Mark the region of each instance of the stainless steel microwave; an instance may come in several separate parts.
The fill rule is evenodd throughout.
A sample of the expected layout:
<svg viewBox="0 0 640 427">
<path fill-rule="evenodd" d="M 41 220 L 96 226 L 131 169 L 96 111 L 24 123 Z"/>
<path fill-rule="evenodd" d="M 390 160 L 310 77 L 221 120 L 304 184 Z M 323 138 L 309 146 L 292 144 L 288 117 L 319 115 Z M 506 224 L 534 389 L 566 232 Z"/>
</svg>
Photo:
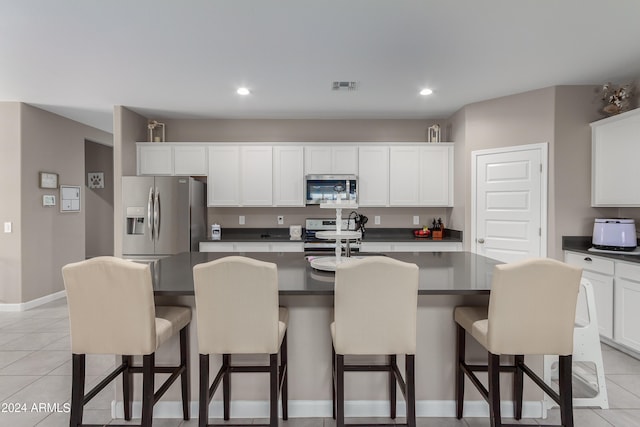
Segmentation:
<svg viewBox="0 0 640 427">
<path fill-rule="evenodd" d="M 350 201 L 357 201 L 357 175 L 305 175 L 305 184 L 306 204 L 309 205 L 319 204 L 325 201 L 345 200 Z"/>
</svg>

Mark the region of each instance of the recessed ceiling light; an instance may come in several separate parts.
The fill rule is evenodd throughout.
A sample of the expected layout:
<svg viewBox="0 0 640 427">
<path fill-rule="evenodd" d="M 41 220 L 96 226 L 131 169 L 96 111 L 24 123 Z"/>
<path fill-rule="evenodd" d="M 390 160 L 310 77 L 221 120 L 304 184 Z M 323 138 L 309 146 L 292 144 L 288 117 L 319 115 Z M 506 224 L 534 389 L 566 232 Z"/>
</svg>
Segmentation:
<svg viewBox="0 0 640 427">
<path fill-rule="evenodd" d="M 434 92 L 431 89 L 425 88 L 418 93 L 421 95 L 430 95 Z"/>
<path fill-rule="evenodd" d="M 250 94 L 250 90 L 248 88 L 242 87 L 237 89 L 237 94 L 242 95 L 248 95 Z"/>
</svg>

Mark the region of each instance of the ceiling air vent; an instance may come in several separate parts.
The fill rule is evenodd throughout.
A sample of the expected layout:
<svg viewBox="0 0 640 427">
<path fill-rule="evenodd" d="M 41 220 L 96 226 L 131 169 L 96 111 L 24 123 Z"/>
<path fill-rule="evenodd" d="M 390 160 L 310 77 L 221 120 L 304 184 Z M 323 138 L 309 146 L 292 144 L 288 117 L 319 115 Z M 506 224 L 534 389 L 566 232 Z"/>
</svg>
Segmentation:
<svg viewBox="0 0 640 427">
<path fill-rule="evenodd" d="M 332 90 L 337 91 L 349 91 L 356 90 L 356 85 L 358 84 L 354 81 L 334 81 L 332 84 Z"/>
</svg>

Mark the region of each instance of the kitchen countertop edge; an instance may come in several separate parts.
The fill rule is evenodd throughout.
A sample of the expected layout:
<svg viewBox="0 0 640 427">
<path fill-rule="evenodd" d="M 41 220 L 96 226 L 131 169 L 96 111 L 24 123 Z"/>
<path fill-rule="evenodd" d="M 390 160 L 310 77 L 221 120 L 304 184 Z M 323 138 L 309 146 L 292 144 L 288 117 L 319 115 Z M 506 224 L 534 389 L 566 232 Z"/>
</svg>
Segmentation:
<svg viewBox="0 0 640 427">
<path fill-rule="evenodd" d="M 635 263 L 640 263 L 640 255 L 634 255 L 614 254 L 588 251 L 588 249 L 592 247 L 592 236 L 562 236 L 562 247 L 563 251 L 568 251 L 577 252 L 599 257 L 606 258 L 618 261 L 623 261 Z"/>
</svg>

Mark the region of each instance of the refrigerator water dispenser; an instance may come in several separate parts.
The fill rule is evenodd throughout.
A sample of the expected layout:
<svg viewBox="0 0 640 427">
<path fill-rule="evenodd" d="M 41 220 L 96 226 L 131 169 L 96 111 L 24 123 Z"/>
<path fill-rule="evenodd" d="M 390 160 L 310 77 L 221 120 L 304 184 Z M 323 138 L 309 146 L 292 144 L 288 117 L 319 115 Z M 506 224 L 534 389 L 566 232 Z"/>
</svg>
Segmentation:
<svg viewBox="0 0 640 427">
<path fill-rule="evenodd" d="M 126 207 L 126 234 L 131 235 L 142 235 L 146 233 L 144 231 L 145 227 L 145 209 L 142 207 Z"/>
</svg>

